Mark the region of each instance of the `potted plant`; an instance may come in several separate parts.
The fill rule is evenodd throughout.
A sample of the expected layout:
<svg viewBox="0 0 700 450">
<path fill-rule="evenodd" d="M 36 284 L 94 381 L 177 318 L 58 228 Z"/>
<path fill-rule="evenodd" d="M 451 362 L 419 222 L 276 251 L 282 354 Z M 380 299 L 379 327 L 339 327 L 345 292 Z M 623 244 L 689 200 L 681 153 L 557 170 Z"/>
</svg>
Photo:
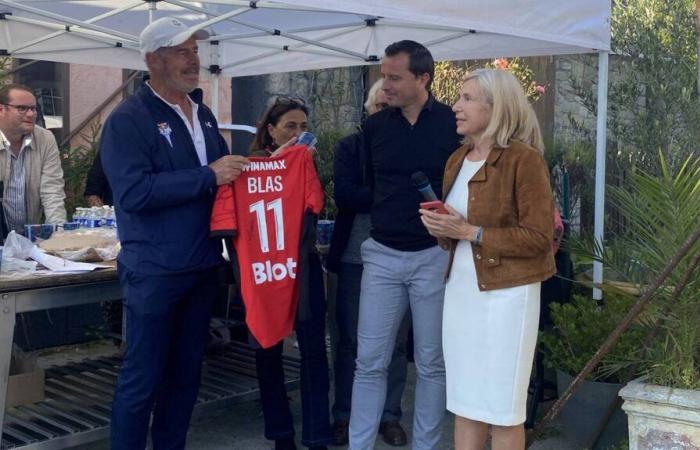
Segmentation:
<svg viewBox="0 0 700 450">
<path fill-rule="evenodd" d="M 686 257 L 682 259 L 665 284 L 659 289 L 647 313 L 647 337 L 636 351 L 618 362 L 617 367 L 635 367 L 640 379 L 627 385 L 620 394 L 625 401 L 623 407 L 629 418 L 630 449 L 652 449 L 700 448 L 700 274 L 697 269 L 700 258 L 700 245 L 696 242 Z M 615 239 L 633 249 L 630 255 L 643 270 L 637 271 L 637 282 L 642 286 L 648 284 L 700 224 L 700 159 L 689 158 L 673 173 L 666 160 L 662 157 L 659 174 L 655 175 L 640 171 L 634 174 L 627 190 L 612 188 L 611 197 L 615 206 L 627 220 L 625 233 Z"/>
<path fill-rule="evenodd" d="M 625 371 L 639 378 L 623 387 L 620 394 L 624 401 L 623 408 L 628 415 L 630 449 L 648 449 L 663 450 L 700 448 L 700 272 L 700 243 L 689 239 L 700 226 L 700 159 L 689 158 L 673 171 L 665 158 L 661 157 L 657 174 L 639 170 L 633 173 L 624 187 L 609 187 L 609 196 L 613 207 L 624 222 L 602 247 L 593 243 L 588 247 L 592 254 L 596 246 L 606 269 L 613 270 L 624 281 L 639 287 L 645 293 L 678 250 L 692 243 L 685 257 L 681 258 L 662 286 L 655 291 L 652 301 L 637 321 L 643 332 L 635 347 L 602 363 L 603 370 L 619 372 Z"/>
<path fill-rule="evenodd" d="M 562 304 L 554 303 L 550 304 L 551 327 L 540 333 L 540 348 L 543 353 L 545 366 L 556 371 L 557 387 L 559 395 L 571 384 L 574 375 L 579 372 L 634 302 L 631 298 L 615 293 L 610 293 L 601 305 L 585 295 L 575 294 L 571 302 Z M 637 346 L 643 332 L 642 327 L 637 325 L 627 332 L 601 365 L 578 390 L 565 406 L 558 419 L 562 434 L 582 448 L 591 448 L 597 440 L 602 444 L 613 444 L 626 436 L 625 415 L 617 404 L 617 396 L 625 381 L 629 380 L 633 374 L 623 368 L 618 369 L 616 363 Z M 612 408 L 616 408 L 616 412 L 607 413 Z"/>
</svg>

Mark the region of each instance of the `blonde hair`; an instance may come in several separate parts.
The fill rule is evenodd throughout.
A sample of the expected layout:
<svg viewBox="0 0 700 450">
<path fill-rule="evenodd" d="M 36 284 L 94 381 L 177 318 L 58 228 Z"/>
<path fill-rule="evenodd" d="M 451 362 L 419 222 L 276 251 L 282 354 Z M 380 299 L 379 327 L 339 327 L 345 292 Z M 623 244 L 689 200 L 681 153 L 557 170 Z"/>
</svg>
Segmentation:
<svg viewBox="0 0 700 450">
<path fill-rule="evenodd" d="M 366 102 L 365 101 L 364 106 L 365 110 L 369 113 L 371 108 L 373 108 L 375 103 L 376 97 L 378 93 L 382 87 L 384 79 L 380 78 L 373 84 L 369 90 Z"/>
<path fill-rule="evenodd" d="M 503 148 L 508 147 L 511 141 L 517 141 L 527 144 L 543 153 L 544 145 L 538 121 L 533 108 L 526 96 L 519 82 L 511 72 L 499 69 L 477 69 L 467 74 L 464 79 L 465 83 L 470 80 L 474 80 L 479 88 L 492 106 L 492 112 L 490 120 L 482 136 L 492 138 L 497 146 Z"/>
</svg>

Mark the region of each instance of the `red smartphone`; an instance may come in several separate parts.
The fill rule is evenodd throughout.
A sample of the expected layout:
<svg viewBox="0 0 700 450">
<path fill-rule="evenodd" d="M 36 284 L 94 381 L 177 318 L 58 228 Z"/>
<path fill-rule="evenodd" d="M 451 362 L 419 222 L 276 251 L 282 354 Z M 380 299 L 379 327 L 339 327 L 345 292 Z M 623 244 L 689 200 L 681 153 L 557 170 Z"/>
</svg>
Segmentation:
<svg viewBox="0 0 700 450">
<path fill-rule="evenodd" d="M 449 214 L 449 212 L 446 208 L 442 201 L 438 200 L 426 202 L 421 202 L 420 205 L 421 209 L 424 209 L 439 213 L 440 214 Z"/>
</svg>

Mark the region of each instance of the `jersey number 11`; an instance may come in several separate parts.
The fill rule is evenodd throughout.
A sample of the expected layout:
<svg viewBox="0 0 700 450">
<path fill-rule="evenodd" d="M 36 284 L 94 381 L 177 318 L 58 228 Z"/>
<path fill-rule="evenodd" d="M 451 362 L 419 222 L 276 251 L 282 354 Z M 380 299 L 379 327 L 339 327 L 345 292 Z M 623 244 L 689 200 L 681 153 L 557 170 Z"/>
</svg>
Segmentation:
<svg viewBox="0 0 700 450">
<path fill-rule="evenodd" d="M 278 198 L 265 204 L 264 200 L 257 201 L 249 206 L 249 211 L 256 214 L 257 218 L 258 229 L 260 240 L 261 251 L 264 253 L 270 253 L 266 215 L 266 210 L 272 210 L 274 214 L 276 239 L 276 250 L 284 250 L 285 245 L 283 212 L 282 207 L 282 199 Z"/>
</svg>

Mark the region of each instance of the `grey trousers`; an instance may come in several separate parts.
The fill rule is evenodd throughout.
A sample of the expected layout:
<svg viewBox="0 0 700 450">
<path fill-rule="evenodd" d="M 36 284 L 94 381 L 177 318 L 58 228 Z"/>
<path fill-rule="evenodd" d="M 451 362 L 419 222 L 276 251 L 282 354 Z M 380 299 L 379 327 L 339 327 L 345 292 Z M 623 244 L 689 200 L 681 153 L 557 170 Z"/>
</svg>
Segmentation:
<svg viewBox="0 0 700 450">
<path fill-rule="evenodd" d="M 335 401 L 332 410 L 334 420 L 350 420 L 352 390 L 357 354 L 357 335 L 362 273 L 363 269 L 361 264 L 341 263 L 337 275 L 337 288 L 335 308 L 338 337 L 335 353 L 334 368 Z M 387 396 L 382 414 L 381 421 L 399 421 L 402 415 L 401 402 L 406 381 L 407 369 L 407 348 L 408 334 L 410 327 L 410 317 L 404 317 L 398 334 L 396 343 L 388 370 L 388 379 Z"/>
<path fill-rule="evenodd" d="M 364 266 L 362 281 L 358 330 L 358 352 L 352 398 L 350 426 L 350 448 L 354 450 L 371 450 L 374 445 L 386 396 L 388 368 L 396 339 L 404 314 L 410 306 L 413 321 L 414 343 L 414 352 L 417 375 L 415 394 L 412 449 L 417 450 L 435 449 L 439 447 L 441 435 L 441 424 L 445 410 L 445 371 L 442 350 L 442 321 L 444 290 L 444 275 L 448 254 L 437 246 L 417 252 L 407 252 L 394 250 L 368 238 L 362 245 L 361 249 Z"/>
</svg>

